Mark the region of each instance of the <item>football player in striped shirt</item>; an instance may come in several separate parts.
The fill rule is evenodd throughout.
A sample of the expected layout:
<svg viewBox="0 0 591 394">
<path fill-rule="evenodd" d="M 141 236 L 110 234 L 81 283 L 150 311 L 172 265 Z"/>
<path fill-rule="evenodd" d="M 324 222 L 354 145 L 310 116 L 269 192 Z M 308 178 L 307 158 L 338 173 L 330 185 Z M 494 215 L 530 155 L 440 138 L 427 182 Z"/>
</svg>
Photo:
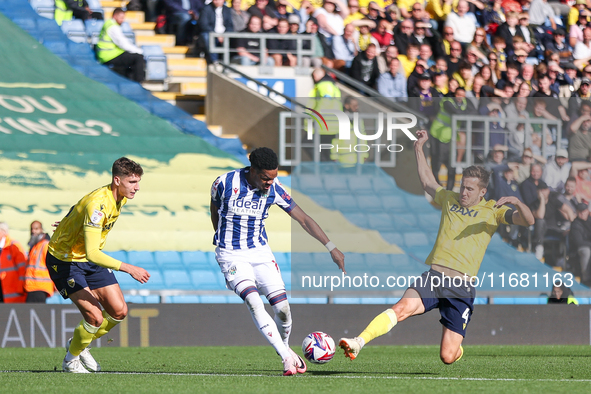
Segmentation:
<svg viewBox="0 0 591 394">
<path fill-rule="evenodd" d="M 263 220 L 268 217 L 269 208 L 275 203 L 301 225 L 305 231 L 324 245 L 339 268 L 344 271 L 344 256 L 329 239 L 319 225 L 298 206 L 277 179 L 278 169 L 277 155 L 270 148 L 257 148 L 250 155 L 251 166 L 226 173 L 216 179 L 212 186 L 210 207 L 212 223 L 215 231 L 216 258 L 225 277 L 228 287 L 244 300 L 258 329 L 274 348 L 283 361 L 283 374 L 287 376 L 305 372 L 307 367 L 302 358 L 289 348 L 289 338 L 292 326 L 292 319 L 284 283 L 278 266 L 269 246 Z M 267 313 L 259 293 L 267 298 L 274 311 L 274 319 Z"/>
<path fill-rule="evenodd" d="M 528 227 L 534 224 L 534 218 L 528 207 L 516 197 L 502 197 L 497 201 L 484 199 L 490 175 L 483 167 L 471 166 L 464 170 L 460 193 L 445 190 L 436 180 L 424 156 L 423 145 L 428 139 L 426 130 L 419 130 L 414 145 L 419 177 L 424 189 L 442 209 L 439 231 L 433 248 L 425 263 L 431 267 L 408 288 L 399 302 L 376 317 L 357 338 L 341 338 L 339 345 L 349 359 L 354 360 L 366 343 L 389 332 L 397 323 L 413 316 L 422 314 L 438 307 L 440 311 L 443 329 L 440 349 L 440 358 L 446 364 L 452 364 L 463 356 L 462 342 L 472 315 L 475 291 L 471 278 L 477 275 L 486 250 L 491 238 L 501 224 L 515 224 Z"/>
</svg>

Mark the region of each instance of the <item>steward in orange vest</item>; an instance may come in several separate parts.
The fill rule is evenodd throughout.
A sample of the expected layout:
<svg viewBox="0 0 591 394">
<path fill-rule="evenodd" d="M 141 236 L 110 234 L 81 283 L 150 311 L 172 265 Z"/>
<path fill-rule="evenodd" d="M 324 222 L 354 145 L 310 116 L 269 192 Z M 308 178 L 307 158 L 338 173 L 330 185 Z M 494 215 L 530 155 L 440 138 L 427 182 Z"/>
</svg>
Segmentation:
<svg viewBox="0 0 591 394">
<path fill-rule="evenodd" d="M 30 249 L 28 261 L 26 268 L 24 289 L 27 293 L 26 303 L 45 303 L 47 298 L 52 296 L 54 291 L 54 285 L 49 275 L 46 265 L 46 257 L 50 236 L 43 232 L 42 224 L 38 221 L 31 222 L 31 238 L 29 242 Z"/>
<path fill-rule="evenodd" d="M 0 285 L 1 289 L 0 294 L 1 299 L 0 302 L 9 303 L 24 303 L 26 299 L 26 295 L 24 289 L 25 266 L 27 261 L 25 254 L 21 245 L 17 242 L 11 239 L 8 234 L 9 229 L 5 222 L 0 222 Z"/>
</svg>

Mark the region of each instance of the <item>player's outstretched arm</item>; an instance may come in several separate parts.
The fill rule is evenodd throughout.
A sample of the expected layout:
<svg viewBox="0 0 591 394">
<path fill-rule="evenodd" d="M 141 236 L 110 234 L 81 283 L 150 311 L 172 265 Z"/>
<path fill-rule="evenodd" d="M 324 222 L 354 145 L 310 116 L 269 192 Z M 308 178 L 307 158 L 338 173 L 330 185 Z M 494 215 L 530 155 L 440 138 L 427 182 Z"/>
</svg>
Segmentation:
<svg viewBox="0 0 591 394">
<path fill-rule="evenodd" d="M 327 236 L 318 224 L 298 206 L 297 206 L 288 214 L 300 224 L 305 231 L 324 245 L 329 249 L 332 259 L 342 271 L 346 274 L 345 267 L 344 256 L 342 252 L 332 244 Z"/>
<path fill-rule="evenodd" d="M 415 154 L 416 158 L 419 177 L 424 191 L 434 198 L 437 190 L 440 186 L 434 176 L 432 171 L 429 167 L 423 149 L 424 144 L 428 139 L 428 134 L 426 130 L 418 130 L 417 135 L 418 139 L 414 143 Z"/>
<path fill-rule="evenodd" d="M 535 224 L 535 219 L 530 209 L 522 202 L 518 198 L 514 196 L 510 196 L 508 197 L 502 197 L 496 202 L 495 207 L 499 207 L 503 205 L 510 204 L 514 205 L 517 209 L 517 211 L 513 213 L 512 218 L 513 224 L 528 227 Z"/>
<path fill-rule="evenodd" d="M 146 283 L 149 279 L 150 275 L 145 269 L 125 263 L 119 261 L 102 252 L 99 247 L 101 235 L 101 228 L 84 227 L 85 248 L 86 256 L 89 261 L 97 265 L 104 267 L 128 273 L 135 279 L 141 283 Z"/>
</svg>

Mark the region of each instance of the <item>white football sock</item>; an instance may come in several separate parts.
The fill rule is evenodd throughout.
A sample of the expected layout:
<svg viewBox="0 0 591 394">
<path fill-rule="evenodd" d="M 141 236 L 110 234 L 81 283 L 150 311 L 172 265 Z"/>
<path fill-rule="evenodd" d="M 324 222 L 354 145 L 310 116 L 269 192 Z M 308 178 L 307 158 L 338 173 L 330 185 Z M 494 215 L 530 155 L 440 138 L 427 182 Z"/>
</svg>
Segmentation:
<svg viewBox="0 0 591 394">
<path fill-rule="evenodd" d="M 285 345 L 289 348 L 289 340 L 292 329 L 292 320 L 291 315 L 290 306 L 286 298 L 285 300 L 279 302 L 272 306 L 274 313 L 274 320 Z M 278 292 L 272 293 L 266 298 L 272 299 L 273 295 L 281 294 L 281 293 L 285 294 L 284 290 Z"/>
</svg>

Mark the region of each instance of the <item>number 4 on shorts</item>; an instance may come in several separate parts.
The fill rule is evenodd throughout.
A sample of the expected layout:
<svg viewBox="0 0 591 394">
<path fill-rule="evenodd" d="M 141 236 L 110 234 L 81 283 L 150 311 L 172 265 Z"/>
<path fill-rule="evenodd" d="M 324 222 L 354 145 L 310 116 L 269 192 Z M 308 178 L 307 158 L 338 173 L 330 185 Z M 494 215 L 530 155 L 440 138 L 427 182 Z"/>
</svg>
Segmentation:
<svg viewBox="0 0 591 394">
<path fill-rule="evenodd" d="M 470 310 L 470 308 L 466 308 L 466 309 L 462 315 L 463 320 L 464 318 L 465 324 L 464 322 L 463 327 L 464 331 L 466 327 L 468 322 Z"/>
</svg>

